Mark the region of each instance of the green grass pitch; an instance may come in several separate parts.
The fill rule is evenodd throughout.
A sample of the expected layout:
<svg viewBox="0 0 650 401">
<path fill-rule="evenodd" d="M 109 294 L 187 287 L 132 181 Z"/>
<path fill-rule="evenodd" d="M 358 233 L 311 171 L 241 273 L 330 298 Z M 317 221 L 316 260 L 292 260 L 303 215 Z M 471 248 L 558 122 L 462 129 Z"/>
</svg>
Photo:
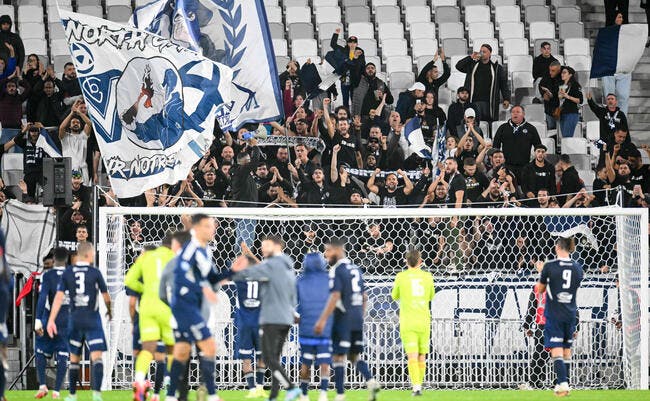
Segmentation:
<svg viewBox="0 0 650 401">
<path fill-rule="evenodd" d="M 542 401 L 557 399 L 550 390 L 545 391 L 493 390 L 475 391 L 455 390 L 425 391 L 422 397 L 412 398 L 409 391 L 386 390 L 379 393 L 378 401 L 398 401 L 407 400 L 430 401 Z M 608 390 L 576 390 L 571 393 L 569 397 L 563 398 L 569 401 L 650 401 L 650 391 Z M 132 391 L 110 391 L 103 393 L 103 401 L 131 401 Z M 34 391 L 10 391 L 6 393 L 7 401 L 33 401 Z M 220 391 L 219 395 L 226 401 L 250 401 L 245 398 L 246 392 L 241 390 L 239 391 Z M 346 401 L 367 401 L 367 392 L 362 390 L 346 392 Z M 78 396 L 78 401 L 91 401 L 91 394 L 87 391 L 79 391 Z M 310 400 L 315 401 L 318 396 L 317 391 L 310 391 Z M 334 399 L 334 392 L 330 391 L 330 400 Z M 190 400 L 194 400 L 194 392 L 190 392 Z M 278 400 L 283 400 L 285 395 L 281 394 Z M 62 400 L 68 392 L 62 392 Z M 43 401 L 52 400 L 49 396 Z"/>
</svg>

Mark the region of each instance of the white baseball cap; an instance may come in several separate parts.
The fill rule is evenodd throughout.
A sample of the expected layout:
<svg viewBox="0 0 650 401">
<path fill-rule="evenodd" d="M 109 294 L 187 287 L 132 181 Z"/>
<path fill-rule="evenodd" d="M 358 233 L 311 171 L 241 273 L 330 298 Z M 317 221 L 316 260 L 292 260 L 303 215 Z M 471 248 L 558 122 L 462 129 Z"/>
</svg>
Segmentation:
<svg viewBox="0 0 650 401">
<path fill-rule="evenodd" d="M 426 89 L 424 85 L 420 82 L 416 82 L 407 90 L 411 91 L 418 90 L 425 91 Z"/>
<path fill-rule="evenodd" d="M 464 115 L 466 117 L 476 117 L 476 113 L 474 109 L 470 107 L 465 110 Z"/>
</svg>

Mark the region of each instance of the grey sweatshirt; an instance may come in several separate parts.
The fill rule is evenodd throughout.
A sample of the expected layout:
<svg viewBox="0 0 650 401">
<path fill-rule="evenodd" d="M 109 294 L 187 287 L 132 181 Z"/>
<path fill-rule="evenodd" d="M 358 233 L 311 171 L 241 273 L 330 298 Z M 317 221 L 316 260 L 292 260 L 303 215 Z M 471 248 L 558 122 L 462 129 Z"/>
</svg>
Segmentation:
<svg viewBox="0 0 650 401">
<path fill-rule="evenodd" d="M 260 294 L 261 308 L 259 325 L 267 324 L 292 325 L 294 321 L 295 307 L 297 306 L 296 287 L 296 280 L 293 268 L 295 262 L 287 255 L 283 253 L 276 256 L 273 256 L 263 261 L 259 264 L 248 268 L 237 273 L 232 277 L 233 281 L 260 281 Z"/>
</svg>

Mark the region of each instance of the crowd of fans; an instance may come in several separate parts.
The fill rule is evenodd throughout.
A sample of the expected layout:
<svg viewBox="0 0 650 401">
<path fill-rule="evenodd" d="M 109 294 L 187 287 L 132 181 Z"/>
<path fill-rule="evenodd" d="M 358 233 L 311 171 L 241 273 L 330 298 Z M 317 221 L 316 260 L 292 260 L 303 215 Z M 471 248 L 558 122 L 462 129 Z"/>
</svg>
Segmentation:
<svg viewBox="0 0 650 401">
<path fill-rule="evenodd" d="M 27 203 L 39 202 L 43 157 L 48 157 L 36 143 L 43 129 L 49 129 L 64 155 L 72 159 L 72 206 L 58 210 L 62 241 L 73 243 L 88 238 L 92 221 L 91 186 L 98 183 L 109 187 L 99 197 L 99 206 L 292 207 L 314 206 L 387 207 L 592 207 L 620 203 L 632 207 L 649 207 L 650 173 L 639 152 L 650 153 L 646 145 L 639 150 L 631 141 L 625 112 L 617 103 L 625 87 L 606 92 L 604 106 L 582 90 L 573 68 L 559 64 L 548 41 L 541 44 L 540 55 L 534 59 L 533 73 L 538 91 L 535 103 L 543 103 L 548 130 L 560 128 L 556 140 L 572 136 L 580 117 L 580 106 L 585 99 L 600 122 L 599 158 L 594 182 L 584 182 L 567 154 L 549 155 L 534 125 L 526 121 L 526 105 L 511 105 L 511 92 L 505 68 L 494 59 L 489 43 L 457 62 L 456 69 L 466 73 L 465 85 L 457 90 L 455 101 L 444 110 L 438 103 L 438 93 L 449 77 L 451 68 L 442 50 L 422 69 L 410 89 L 393 95 L 388 84 L 377 76 L 377 65 L 365 62 L 364 53 L 353 36 L 346 38 L 346 46 L 337 45 L 339 30 L 332 37 L 332 50 L 340 61 L 342 106 L 332 107 L 339 95 L 336 86 L 320 92 L 296 60 L 289 62 L 279 78 L 286 118 L 264 125 L 248 125 L 236 132 L 222 132 L 216 127 L 214 143 L 182 182 L 153 188 L 136 198 L 116 199 L 104 174 L 100 153 L 72 62 L 67 64 L 61 76 L 32 53 L 26 56 L 19 36 L 10 32 L 11 18 L 0 16 L 0 122 L 5 132 L 1 153 L 20 146 L 24 156 L 24 178 L 15 189 L 1 183 L 0 200 L 15 197 Z M 416 118 L 425 143 L 433 149 L 433 161 L 411 150 L 404 125 Z M 495 122 L 506 109 L 509 119 L 495 129 L 481 130 L 480 121 Z M 444 135 L 444 158 L 438 162 L 436 143 Z M 267 136 L 286 138 L 286 147 L 268 143 Z M 612 23 L 624 23 L 625 17 L 620 11 Z M 15 128 L 15 137 L 6 137 Z"/>
</svg>

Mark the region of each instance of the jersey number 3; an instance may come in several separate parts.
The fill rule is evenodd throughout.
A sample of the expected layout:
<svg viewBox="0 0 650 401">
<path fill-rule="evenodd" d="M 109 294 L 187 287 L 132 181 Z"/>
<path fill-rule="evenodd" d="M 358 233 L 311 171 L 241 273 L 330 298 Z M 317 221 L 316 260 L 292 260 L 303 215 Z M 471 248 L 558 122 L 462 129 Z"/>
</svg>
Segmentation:
<svg viewBox="0 0 650 401">
<path fill-rule="evenodd" d="M 84 294 L 85 292 L 85 273 L 81 272 L 77 272 L 76 274 L 75 272 L 76 293 L 79 294 Z"/>
<path fill-rule="evenodd" d="M 571 284 L 572 271 L 570 270 L 563 270 L 562 274 L 563 282 L 562 287 L 563 289 L 567 289 L 570 288 Z"/>
</svg>

